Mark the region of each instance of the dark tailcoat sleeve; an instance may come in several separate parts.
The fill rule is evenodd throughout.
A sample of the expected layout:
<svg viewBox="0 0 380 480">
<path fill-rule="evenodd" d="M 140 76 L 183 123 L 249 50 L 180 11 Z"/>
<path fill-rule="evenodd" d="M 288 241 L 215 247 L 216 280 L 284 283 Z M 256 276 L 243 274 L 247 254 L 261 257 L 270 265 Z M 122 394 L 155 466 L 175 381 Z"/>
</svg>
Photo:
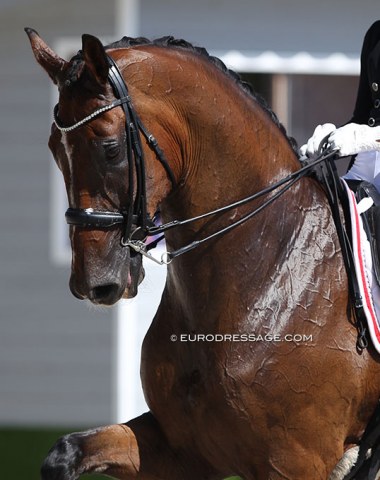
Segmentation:
<svg viewBox="0 0 380 480">
<path fill-rule="evenodd" d="M 376 21 L 370 28 L 366 34 L 364 40 L 361 55 L 361 70 L 357 97 L 353 116 L 350 122 L 362 124 L 368 124 L 372 126 L 380 124 L 380 21 Z"/>
</svg>

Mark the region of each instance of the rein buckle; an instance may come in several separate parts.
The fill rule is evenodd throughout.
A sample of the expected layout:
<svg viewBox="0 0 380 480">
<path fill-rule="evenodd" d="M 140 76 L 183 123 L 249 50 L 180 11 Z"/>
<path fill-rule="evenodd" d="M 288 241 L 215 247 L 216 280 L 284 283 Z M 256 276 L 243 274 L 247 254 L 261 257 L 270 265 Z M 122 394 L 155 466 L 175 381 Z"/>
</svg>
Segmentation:
<svg viewBox="0 0 380 480">
<path fill-rule="evenodd" d="M 127 246 L 131 248 L 136 252 L 140 254 L 154 262 L 159 265 L 167 265 L 171 263 L 172 259 L 166 251 L 161 255 L 161 259 L 156 258 L 147 250 L 147 246 L 143 241 L 139 240 L 132 240 L 130 239 L 126 241 L 122 241 L 122 246 Z"/>
</svg>

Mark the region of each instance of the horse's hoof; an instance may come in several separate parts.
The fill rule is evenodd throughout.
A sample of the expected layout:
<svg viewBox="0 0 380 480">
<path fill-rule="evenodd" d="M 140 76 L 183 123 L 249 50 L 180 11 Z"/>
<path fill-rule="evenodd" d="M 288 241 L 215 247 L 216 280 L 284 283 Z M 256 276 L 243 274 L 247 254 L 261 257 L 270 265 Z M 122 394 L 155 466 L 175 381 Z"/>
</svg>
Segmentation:
<svg viewBox="0 0 380 480">
<path fill-rule="evenodd" d="M 80 448 L 78 435 L 74 434 L 70 434 L 59 439 L 49 452 L 41 468 L 41 480 L 76 480 L 79 476 L 79 467 L 82 457 L 82 453 Z"/>
</svg>

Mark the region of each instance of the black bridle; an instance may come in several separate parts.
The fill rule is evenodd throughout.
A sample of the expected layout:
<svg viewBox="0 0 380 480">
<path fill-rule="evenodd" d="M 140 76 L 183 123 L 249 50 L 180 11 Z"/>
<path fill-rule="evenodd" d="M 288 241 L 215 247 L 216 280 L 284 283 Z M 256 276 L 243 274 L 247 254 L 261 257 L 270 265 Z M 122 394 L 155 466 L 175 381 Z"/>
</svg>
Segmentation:
<svg viewBox="0 0 380 480">
<path fill-rule="evenodd" d="M 147 207 L 144 154 L 141 141 L 141 133 L 164 168 L 173 186 L 177 185 L 175 177 L 167 161 L 154 136 L 147 131 L 134 109 L 124 80 L 117 66 L 111 57 L 108 57 L 109 65 L 109 81 L 113 88 L 116 100 L 98 109 L 72 126 L 64 127 L 58 117 L 58 104 L 54 110 L 54 121 L 60 131 L 67 133 L 85 124 L 104 112 L 118 106 L 122 106 L 125 116 L 125 123 L 129 177 L 129 198 L 128 207 L 120 212 L 98 211 L 91 209 L 69 208 L 66 212 L 66 220 L 68 224 L 80 227 L 107 229 L 121 224 L 123 231 L 121 244 L 141 254 L 162 265 L 210 240 L 228 232 L 255 216 L 281 196 L 302 178 L 311 174 L 317 177 L 325 189 L 331 208 L 342 250 L 343 257 L 348 277 L 350 296 L 354 311 L 358 330 L 358 350 L 366 347 L 365 317 L 356 275 L 350 241 L 340 215 L 339 203 L 345 202 L 335 164 L 337 152 L 326 149 L 326 138 L 321 142 L 320 155 L 314 160 L 303 164 L 301 168 L 277 182 L 258 192 L 233 203 L 198 216 L 183 220 L 176 220 L 157 226 L 147 212 Z M 223 213 L 256 200 L 264 196 L 270 196 L 253 210 L 236 221 L 210 235 L 171 252 L 165 252 L 159 261 L 148 252 L 164 237 L 162 236 L 146 246 L 145 241 L 147 237 L 161 234 L 170 229 L 181 226 Z M 134 189 L 134 177 L 136 177 L 136 193 Z"/>
<path fill-rule="evenodd" d="M 91 209 L 68 208 L 65 216 L 68 224 L 80 227 L 106 229 L 120 225 L 123 230 L 121 245 L 127 246 L 160 264 L 167 264 L 174 258 L 187 252 L 216 237 L 224 234 L 237 227 L 256 215 L 272 203 L 289 189 L 299 180 L 310 173 L 318 165 L 327 161 L 334 156 L 336 152 L 326 152 L 314 161 L 306 165 L 279 181 L 260 191 L 241 200 L 198 216 L 180 221 L 176 220 L 157 226 L 153 223 L 155 219 L 149 216 L 147 210 L 145 162 L 141 139 L 142 134 L 164 168 L 174 188 L 176 184 L 175 177 L 155 137 L 148 132 L 133 107 L 127 86 L 114 60 L 108 56 L 109 68 L 108 78 L 115 94 L 116 100 L 102 107 L 70 127 L 63 127 L 58 117 L 58 104 L 54 111 L 54 121 L 60 131 L 68 133 L 85 124 L 104 112 L 119 106 L 123 108 L 125 119 L 126 142 L 129 176 L 129 198 L 127 208 L 118 212 L 104 211 L 99 211 Z M 188 224 L 212 216 L 226 212 L 270 194 L 275 191 L 262 204 L 233 223 L 204 238 L 195 241 L 174 251 L 164 253 L 159 261 L 148 252 L 163 238 L 163 235 L 148 245 L 144 244 L 147 237 L 159 235 L 170 229 Z M 136 193 L 134 189 L 134 178 L 136 178 Z"/>
<path fill-rule="evenodd" d="M 123 233 L 121 242 L 123 246 L 134 247 L 135 242 L 141 242 L 149 233 L 149 228 L 154 227 L 154 220 L 148 214 L 147 209 L 145 164 L 144 153 L 142 146 L 140 132 L 144 135 L 149 145 L 164 168 L 173 186 L 177 183 L 167 161 L 154 136 L 147 131 L 133 108 L 126 84 L 114 60 L 108 56 L 109 69 L 108 78 L 117 99 L 109 104 L 97 110 L 90 115 L 73 125 L 68 127 L 62 126 L 58 118 L 58 104 L 54 110 L 54 120 L 58 129 L 64 133 L 68 133 L 85 124 L 104 112 L 118 106 L 122 107 L 125 115 L 125 125 L 129 180 L 128 191 L 128 205 L 126 209 L 119 212 L 103 211 L 96 211 L 92 209 L 68 208 L 65 215 L 67 223 L 74 226 L 107 229 L 116 225 L 122 225 Z M 134 189 L 134 181 L 136 177 L 136 193 Z"/>
</svg>

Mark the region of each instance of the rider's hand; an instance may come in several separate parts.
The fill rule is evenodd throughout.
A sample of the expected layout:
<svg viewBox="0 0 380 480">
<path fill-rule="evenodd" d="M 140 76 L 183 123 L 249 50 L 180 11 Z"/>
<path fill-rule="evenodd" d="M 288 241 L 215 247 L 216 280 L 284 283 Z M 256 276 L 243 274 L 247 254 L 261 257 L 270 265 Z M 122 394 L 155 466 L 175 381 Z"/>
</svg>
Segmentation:
<svg viewBox="0 0 380 480">
<path fill-rule="evenodd" d="M 300 148 L 300 153 L 302 157 L 306 156 L 311 159 L 315 158 L 319 154 L 319 150 L 322 140 L 332 132 L 336 130 L 336 125 L 329 123 L 317 126 L 312 136 L 307 143 Z"/>
<path fill-rule="evenodd" d="M 351 123 L 335 130 L 329 137 L 328 141 L 332 149 L 337 150 L 341 156 L 347 156 L 356 154 L 362 152 L 377 150 L 380 151 L 380 127 L 373 127 L 363 124 Z"/>
</svg>

